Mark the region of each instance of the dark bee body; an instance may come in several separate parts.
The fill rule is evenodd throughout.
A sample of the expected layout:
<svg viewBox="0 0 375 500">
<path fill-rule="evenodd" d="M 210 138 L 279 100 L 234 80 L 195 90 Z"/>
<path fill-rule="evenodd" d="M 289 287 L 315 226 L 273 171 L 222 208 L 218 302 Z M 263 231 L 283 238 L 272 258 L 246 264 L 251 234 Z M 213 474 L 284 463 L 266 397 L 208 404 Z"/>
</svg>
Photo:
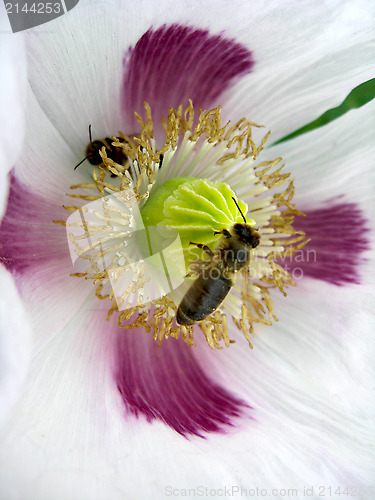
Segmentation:
<svg viewBox="0 0 375 500">
<path fill-rule="evenodd" d="M 99 165 L 103 163 L 103 159 L 100 155 L 100 152 L 104 146 L 108 158 L 127 169 L 129 165 L 129 161 L 127 156 L 121 147 L 112 145 L 113 142 L 125 143 L 129 141 L 122 137 L 107 137 L 103 139 L 92 140 L 91 125 L 89 125 L 89 143 L 86 149 L 86 156 L 74 167 L 74 171 L 87 159 L 91 165 Z M 115 174 L 110 174 L 115 178 Z"/>
<path fill-rule="evenodd" d="M 113 141 L 114 143 L 114 138 L 106 137 L 106 138 L 93 141 L 89 143 L 86 149 L 86 157 L 89 162 L 93 165 L 100 165 L 103 161 L 99 153 L 104 146 L 106 150 L 107 157 L 111 159 L 118 164 L 123 165 L 127 162 L 128 158 L 121 147 L 112 146 Z M 125 139 L 121 137 L 117 137 L 115 138 L 119 143 L 124 143 Z"/>
<path fill-rule="evenodd" d="M 135 135 L 124 137 L 119 136 L 117 137 L 108 137 L 101 139 L 92 140 L 91 125 L 89 125 L 89 143 L 86 148 L 86 155 L 74 168 L 75 171 L 84 161 L 88 160 L 90 164 L 97 166 L 103 164 L 103 160 L 100 154 L 104 146 L 107 157 L 116 163 L 124 167 L 121 171 L 123 172 L 129 169 L 130 163 L 129 158 L 122 147 L 113 145 L 114 142 L 125 143 L 130 146 L 134 145 L 132 138 L 137 137 Z M 159 154 L 159 169 L 163 166 L 164 154 Z M 113 173 L 111 173 L 112 178 L 117 176 Z"/>
<path fill-rule="evenodd" d="M 230 231 L 222 230 L 223 235 L 221 243 L 216 250 L 212 252 L 207 246 L 197 244 L 197 246 L 203 249 L 212 258 L 202 268 L 198 276 L 184 296 L 177 310 L 176 319 L 177 323 L 181 325 L 192 325 L 205 319 L 217 309 L 226 297 L 233 286 L 235 273 L 248 265 L 250 258 L 250 251 L 259 245 L 259 235 L 251 226 L 245 223 L 235 223 Z"/>
<path fill-rule="evenodd" d="M 192 325 L 204 319 L 215 311 L 223 301 L 233 286 L 232 278 L 228 278 L 223 275 L 219 275 L 218 278 L 209 279 L 205 278 L 200 274 L 185 295 L 178 308 L 176 318 L 177 323 L 181 325 Z"/>
</svg>

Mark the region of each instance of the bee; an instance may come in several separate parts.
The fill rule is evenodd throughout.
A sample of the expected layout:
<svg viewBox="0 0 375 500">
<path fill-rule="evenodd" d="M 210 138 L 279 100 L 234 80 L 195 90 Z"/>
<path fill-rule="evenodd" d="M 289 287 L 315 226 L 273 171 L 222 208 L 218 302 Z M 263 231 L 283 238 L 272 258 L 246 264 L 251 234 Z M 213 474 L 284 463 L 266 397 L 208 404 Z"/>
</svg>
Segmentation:
<svg viewBox="0 0 375 500">
<path fill-rule="evenodd" d="M 128 169 L 129 167 L 129 161 L 128 157 L 124 152 L 122 148 L 112 145 L 114 139 L 108 137 L 92 141 L 91 125 L 89 125 L 89 143 L 86 149 L 86 155 L 74 168 L 75 171 L 84 161 L 88 160 L 91 165 L 99 165 L 103 163 L 102 157 L 100 155 L 100 151 L 104 146 L 106 149 L 106 153 L 108 158 Z M 128 140 L 120 136 L 115 138 L 118 142 L 131 144 Z M 159 158 L 159 169 L 162 167 L 164 155 L 160 153 Z M 111 173 L 112 178 L 117 176 L 115 174 Z"/>
<path fill-rule="evenodd" d="M 181 325 L 192 325 L 207 318 L 221 305 L 233 286 L 235 274 L 249 264 L 251 250 L 257 247 L 260 241 L 260 235 L 247 222 L 235 198 L 233 199 L 245 223 L 235 223 L 229 230 L 225 229 L 213 234 L 223 234 L 218 246 L 213 252 L 207 245 L 189 242 L 203 250 L 211 259 L 204 261 L 196 279 L 185 294 L 178 308 L 176 315 L 176 322 Z"/>
<path fill-rule="evenodd" d="M 102 157 L 100 155 L 100 151 L 104 146 L 106 150 L 107 157 L 111 159 L 115 162 L 125 167 L 127 167 L 129 163 L 128 157 L 124 152 L 122 148 L 118 147 L 112 145 L 115 139 L 107 137 L 103 139 L 92 140 L 91 125 L 89 125 L 89 143 L 86 149 L 86 155 L 74 168 L 74 170 L 78 168 L 85 160 L 88 160 L 90 164 L 95 165 L 99 165 L 103 163 Z M 118 142 L 123 143 L 128 142 L 122 137 L 117 137 L 115 138 Z M 113 173 L 112 176 L 116 176 Z"/>
</svg>

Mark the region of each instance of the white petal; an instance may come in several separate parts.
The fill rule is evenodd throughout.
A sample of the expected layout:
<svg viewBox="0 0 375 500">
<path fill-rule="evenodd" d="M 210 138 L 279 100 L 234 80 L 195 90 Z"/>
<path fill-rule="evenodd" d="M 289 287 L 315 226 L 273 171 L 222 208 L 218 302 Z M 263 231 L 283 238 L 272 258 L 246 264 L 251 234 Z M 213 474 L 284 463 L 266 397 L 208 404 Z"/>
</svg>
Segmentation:
<svg viewBox="0 0 375 500">
<path fill-rule="evenodd" d="M 240 475 L 249 471 L 262 484 L 282 485 L 302 489 L 303 485 L 346 484 L 371 484 L 374 455 L 371 445 L 374 435 L 372 420 L 374 405 L 372 382 L 374 375 L 374 292 L 364 287 L 336 288 L 331 285 L 310 280 L 289 291 L 287 299 L 275 297 L 275 309 L 280 320 L 273 327 L 258 327 L 253 340 L 254 351 L 247 351 L 242 338 L 226 352 L 208 354 L 212 365 L 228 375 L 228 384 L 254 407 L 255 425 L 250 422 L 245 436 L 240 433 L 232 438 L 226 453 L 234 454 L 237 447 L 241 449 Z"/>
<path fill-rule="evenodd" d="M 298 206 L 306 208 L 316 208 L 325 200 L 345 194 L 345 201 L 355 201 L 364 206 L 369 219 L 373 219 L 373 196 L 375 185 L 375 99 L 360 108 L 352 110 L 329 124 L 272 147 L 265 151 L 266 159 L 282 156 L 285 161 L 287 170 L 295 177 L 296 194 L 295 201 Z"/>
<path fill-rule="evenodd" d="M 59 332 L 73 316 L 93 290 L 88 283 L 70 276 L 74 269 L 70 258 L 65 226 L 53 224 L 53 220 L 66 220 L 70 213 L 62 208 L 63 205 L 75 205 L 75 199 L 67 197 L 71 185 L 82 182 L 86 173 L 83 166 L 82 170 L 73 170 L 77 159 L 40 108 L 35 98 L 29 88 L 27 99 L 26 121 L 27 133 L 24 149 L 15 167 L 15 179 L 8 207 L 11 213 L 7 213 L 2 229 L 5 233 L 3 245 L 9 255 L 15 262 L 11 267 L 15 268 L 17 284 L 22 290 L 23 300 L 27 303 L 34 321 L 34 349 L 37 350 Z"/>
<path fill-rule="evenodd" d="M 28 304 L 28 308 L 33 318 L 34 330 L 34 340 L 33 351 L 38 352 L 43 346 L 60 333 L 62 329 L 69 325 L 72 320 L 82 306 L 88 299 L 93 301 L 94 290 L 90 283 L 86 282 L 82 279 L 71 277 L 70 273 L 74 272 L 73 266 L 68 259 L 63 261 L 54 263 L 43 269 L 38 269 L 31 273 L 27 273 L 22 281 L 23 300 Z M 102 304 L 95 303 L 96 307 L 100 307 Z"/>
<path fill-rule="evenodd" d="M 27 394 L 15 409 L 12 420 L 5 429 L 0 449 L 2 493 L 8 497 L 37 499 L 53 497 L 57 499 L 76 498 L 91 500 L 103 498 L 163 498 L 164 488 L 169 485 L 179 486 L 193 484 L 197 477 L 208 486 L 214 487 L 219 473 L 228 480 L 233 480 L 232 465 L 218 460 L 200 438 L 185 439 L 161 422 L 149 423 L 125 413 L 122 401 L 113 379 L 113 335 L 115 328 L 108 328 L 106 332 L 98 330 L 98 314 L 88 307 L 74 318 L 66 328 L 46 346 L 33 361 Z"/>
<path fill-rule="evenodd" d="M 87 180 L 87 165 L 83 164 L 80 168 L 74 170 L 75 165 L 84 157 L 84 150 L 80 154 L 74 154 L 41 108 L 30 88 L 28 88 L 27 95 L 25 117 L 25 122 L 27 133 L 25 139 L 25 145 L 15 168 L 17 178 L 21 180 L 34 194 L 41 195 L 51 202 L 56 203 L 56 210 L 60 209 L 64 205 L 74 205 L 74 200 L 65 195 L 70 191 L 70 186 Z M 66 212 L 66 218 L 70 214 Z"/>
<path fill-rule="evenodd" d="M 50 23 L 51 30 L 31 30 L 28 35 L 28 42 L 30 66 L 30 82 L 37 99 L 46 115 L 57 128 L 78 158 L 83 158 L 86 146 L 89 141 L 87 125 L 91 124 L 94 137 L 105 137 L 109 134 L 116 135 L 121 127 L 120 92 L 122 81 L 123 59 L 131 43 L 135 44 L 140 35 L 150 27 L 149 15 L 136 4 L 115 1 L 105 2 L 81 2 L 68 14 Z"/>
<path fill-rule="evenodd" d="M 180 23 L 208 29 L 214 34 L 221 33 L 235 39 L 253 52 L 256 63 L 253 73 L 239 82 L 236 91 L 230 89 L 220 102 L 228 98 L 226 114 L 232 118 L 244 113 L 273 130 L 275 140 L 312 120 L 328 108 L 337 105 L 355 85 L 372 76 L 374 68 L 371 45 L 371 29 L 374 17 L 371 2 L 355 3 L 349 2 L 303 5 L 294 1 L 284 2 L 281 9 L 279 2 L 253 5 L 243 1 L 238 2 L 228 16 L 227 3 L 193 1 L 188 9 L 173 1 L 135 3 L 114 1 L 103 3 L 82 2 L 68 15 L 53 21 L 53 31 L 34 30 L 29 33 L 28 44 L 31 64 L 30 81 L 38 100 L 48 116 L 77 154 L 84 149 L 82 145 L 87 144 L 87 125 L 92 124 L 94 135 L 99 138 L 109 133 L 116 134 L 121 125 L 119 100 L 122 77 L 122 60 L 129 46 L 134 44 L 152 25 L 156 28 L 165 23 Z"/>
<path fill-rule="evenodd" d="M 369 327 L 361 337 L 347 309 L 335 301 L 333 314 L 326 302 L 321 321 L 315 313 L 309 330 L 298 315 L 302 305 L 304 314 L 322 309 L 322 289 L 311 291 L 305 290 L 305 308 L 298 299 L 302 291 L 292 292 L 292 306 L 281 312 L 279 327 L 262 329 L 256 334 L 254 351 L 250 351 L 242 338 L 228 350 L 211 354 L 207 345 L 198 351 L 212 375 L 219 381 L 225 379 L 228 385 L 253 406 L 254 419 L 243 422 L 241 428 L 228 434 L 210 435 L 207 440 L 180 437 L 161 423 L 144 423 L 124 416 L 121 404 L 113 388 L 113 380 L 108 368 L 111 364 L 111 336 L 95 329 L 96 318 L 85 313 L 76 318 L 65 331 L 45 348 L 34 362 L 28 396 L 17 407 L 12 422 L 6 430 L 0 452 L 3 463 L 1 475 L 3 491 L 17 498 L 79 498 L 93 500 L 103 498 L 163 498 L 171 488 L 242 486 L 246 488 L 297 488 L 302 496 L 303 486 L 329 484 L 370 484 L 371 466 L 368 443 L 371 439 L 369 417 L 374 404 L 365 397 L 370 384 L 369 373 L 363 361 L 371 362 L 368 350 L 371 333 Z M 360 312 L 356 319 L 367 322 L 366 313 Z M 345 313 L 342 322 L 334 319 L 340 311 Z M 347 334 L 339 336 L 343 325 Z M 325 297 L 332 292 L 324 288 Z"/>
<path fill-rule="evenodd" d="M 363 224 L 358 221 L 358 242 L 364 237 L 371 248 L 358 258 L 358 269 L 363 283 L 373 283 L 375 264 L 375 255 L 373 250 L 375 243 L 375 206 L 373 201 L 375 188 L 375 144 L 373 139 L 375 135 L 375 99 L 360 108 L 352 110 L 329 124 L 285 142 L 274 146 L 264 152 L 268 159 L 282 156 L 286 164 L 286 168 L 293 175 L 296 189 L 295 203 L 298 208 L 307 212 L 341 204 L 355 203 L 361 213 L 368 231 L 363 235 Z M 355 226 L 355 222 L 342 218 L 341 225 L 344 234 L 345 226 L 349 223 Z M 346 252 L 341 245 L 340 252 Z"/>
<path fill-rule="evenodd" d="M 244 115 L 271 130 L 270 142 L 274 142 L 314 120 L 329 109 L 338 106 L 354 87 L 373 77 L 375 69 L 375 39 L 373 29 L 375 18 L 374 4 L 370 2 L 358 2 L 345 1 L 334 4 L 321 3 L 313 9 L 290 4 L 280 12 L 280 6 L 274 7 L 265 19 L 265 23 L 259 22 L 257 26 L 249 31 L 247 46 L 251 47 L 259 29 L 263 44 L 259 47 L 253 44 L 256 63 L 253 73 L 241 79 L 235 88 L 227 91 L 223 99 L 228 98 L 224 115 L 231 119 Z"/>
<path fill-rule="evenodd" d="M 25 188 L 13 178 L 9 204 L 7 213 L 3 220 L 1 236 L 2 241 L 1 246 L 4 262 L 8 269 L 12 271 L 17 285 L 21 291 L 23 300 L 32 316 L 34 325 L 34 351 L 40 349 L 43 345 L 60 332 L 72 318 L 86 300 L 88 296 L 93 297 L 94 291 L 92 284 L 84 280 L 71 276 L 75 271 L 70 257 L 65 226 L 54 224 L 51 220 L 65 217 L 65 211 L 42 197 L 37 196 Z"/>
<path fill-rule="evenodd" d="M 24 95 L 26 87 L 26 63 L 22 36 L 11 34 L 10 26 L 3 6 L 1 4 L 0 9 L 0 30 L 1 34 L 0 57 L 1 76 L 0 83 L 0 219 L 5 209 L 8 187 L 7 175 L 13 166 L 20 152 L 22 146 L 24 123 L 23 115 L 24 99 Z"/>
<path fill-rule="evenodd" d="M 26 376 L 31 354 L 31 342 L 32 330 L 30 318 L 26 313 L 20 297 L 17 291 L 12 277 L 1 264 L 0 267 L 0 379 L 0 424 L 4 423 L 11 408 L 17 399 L 22 389 Z"/>
</svg>

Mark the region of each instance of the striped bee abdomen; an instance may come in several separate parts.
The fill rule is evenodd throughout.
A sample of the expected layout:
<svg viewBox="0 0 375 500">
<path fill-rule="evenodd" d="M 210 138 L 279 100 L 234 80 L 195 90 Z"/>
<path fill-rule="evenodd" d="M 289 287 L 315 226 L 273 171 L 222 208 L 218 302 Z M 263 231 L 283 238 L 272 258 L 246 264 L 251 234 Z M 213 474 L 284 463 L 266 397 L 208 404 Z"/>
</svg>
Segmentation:
<svg viewBox="0 0 375 500">
<path fill-rule="evenodd" d="M 198 276 L 186 293 L 178 308 L 176 318 L 177 323 L 181 325 L 192 325 L 204 319 L 211 314 L 218 308 L 230 291 L 233 285 L 232 280 L 222 275 L 206 277 L 204 272 Z"/>
</svg>

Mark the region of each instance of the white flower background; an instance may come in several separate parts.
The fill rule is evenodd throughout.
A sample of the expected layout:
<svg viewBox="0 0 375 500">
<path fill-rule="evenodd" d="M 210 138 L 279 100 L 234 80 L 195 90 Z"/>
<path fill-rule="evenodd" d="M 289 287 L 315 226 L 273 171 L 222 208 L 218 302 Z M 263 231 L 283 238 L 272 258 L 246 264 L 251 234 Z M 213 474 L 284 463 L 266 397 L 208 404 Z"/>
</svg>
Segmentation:
<svg viewBox="0 0 375 500">
<path fill-rule="evenodd" d="M 116 328 L 100 329 L 99 311 L 86 283 L 72 280 L 69 267 L 40 269 L 26 278 L 15 277 L 21 293 L 17 293 L 11 274 L 1 267 L 0 369 L 1 397 L 0 497 L 6 499 L 107 499 L 164 498 L 167 485 L 179 488 L 238 486 L 245 488 L 297 488 L 301 499 L 304 486 L 314 486 L 314 498 L 318 498 L 318 487 L 372 486 L 374 471 L 374 262 L 372 249 L 359 266 L 361 285 L 338 286 L 307 278 L 288 291 L 288 298 L 273 296 L 279 322 L 272 327 L 257 327 L 252 352 L 242 338 L 224 351 L 212 352 L 205 343 L 199 344 L 194 353 L 207 374 L 253 408 L 247 417 L 236 419 L 228 432 L 183 437 L 161 421 L 127 415 L 108 366 L 114 364 L 112 346 Z M 85 180 L 85 169 L 72 173 L 87 144 L 87 125 L 91 123 L 97 138 L 123 130 L 120 106 L 123 55 L 149 28 L 175 23 L 221 32 L 252 50 L 255 62 L 254 70 L 234 83 L 219 99 L 224 117 L 234 121 L 244 116 L 272 130 L 270 145 L 342 102 L 352 88 L 373 77 L 375 67 L 374 6 L 371 1 L 282 2 L 166 1 L 83 1 L 64 17 L 20 35 L 1 34 L 0 153 L 0 206 L 4 214 L 8 187 L 6 174 L 15 166 L 15 175 L 33 191 L 61 207 L 70 185 Z M 265 160 L 282 156 L 295 179 L 297 207 L 314 209 L 330 198 L 341 196 L 360 207 L 372 232 L 374 226 L 375 102 L 370 102 L 321 128 L 265 150 Z M 374 498 L 367 490 L 356 498 Z M 341 220 L 343 234 L 349 221 Z M 30 356 L 30 338 L 34 347 Z"/>
</svg>

